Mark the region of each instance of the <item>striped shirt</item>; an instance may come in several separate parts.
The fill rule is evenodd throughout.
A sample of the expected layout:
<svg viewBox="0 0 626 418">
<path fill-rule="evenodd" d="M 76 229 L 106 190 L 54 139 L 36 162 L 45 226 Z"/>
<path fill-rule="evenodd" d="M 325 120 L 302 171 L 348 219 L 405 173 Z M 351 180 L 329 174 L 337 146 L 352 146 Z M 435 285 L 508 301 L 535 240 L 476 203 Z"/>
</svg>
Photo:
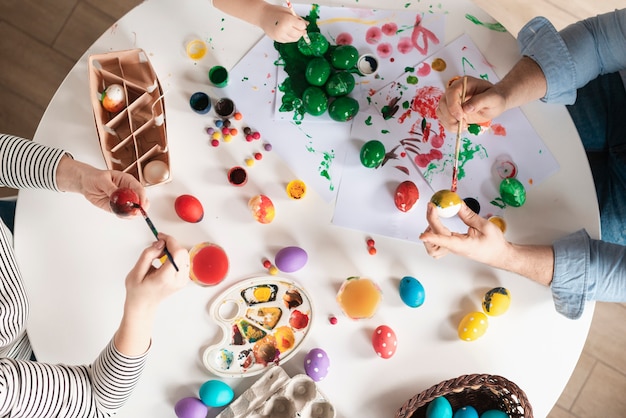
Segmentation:
<svg viewBox="0 0 626 418">
<path fill-rule="evenodd" d="M 25 328 L 29 310 L 27 298 L 20 271 L 17 265 L 12 245 L 12 236 L 8 228 L 0 221 L 0 418 L 34 417 L 38 418 L 55 417 L 108 417 L 113 415 L 127 400 L 138 381 L 146 361 L 147 353 L 136 357 L 127 357 L 116 350 L 112 339 L 92 365 L 77 366 L 53 365 L 29 361 L 32 351 Z M 43 189 L 59 191 L 56 181 L 57 166 L 66 151 L 49 147 L 17 137 L 0 134 L 0 185 L 18 189 Z"/>
</svg>

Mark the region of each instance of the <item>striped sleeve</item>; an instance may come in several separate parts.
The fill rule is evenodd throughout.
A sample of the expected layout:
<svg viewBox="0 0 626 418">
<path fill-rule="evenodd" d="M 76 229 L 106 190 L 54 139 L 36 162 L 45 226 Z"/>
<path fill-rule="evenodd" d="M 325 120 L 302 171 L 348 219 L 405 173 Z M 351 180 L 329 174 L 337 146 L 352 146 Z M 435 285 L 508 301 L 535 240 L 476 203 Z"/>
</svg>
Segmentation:
<svg viewBox="0 0 626 418">
<path fill-rule="evenodd" d="M 59 162 L 65 153 L 65 151 L 11 135 L 0 134 L 0 185 L 17 189 L 45 189 L 58 191 L 56 183 L 56 173 Z"/>
</svg>

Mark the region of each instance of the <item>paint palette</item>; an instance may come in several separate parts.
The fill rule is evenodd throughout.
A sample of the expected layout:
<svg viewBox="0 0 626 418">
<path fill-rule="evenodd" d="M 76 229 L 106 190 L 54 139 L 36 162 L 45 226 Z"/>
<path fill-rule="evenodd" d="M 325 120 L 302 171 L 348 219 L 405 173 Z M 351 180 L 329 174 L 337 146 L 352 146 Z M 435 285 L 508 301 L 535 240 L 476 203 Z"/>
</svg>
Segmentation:
<svg viewBox="0 0 626 418">
<path fill-rule="evenodd" d="M 291 281 L 265 277 L 259 277 L 238 283 L 223 292 L 210 307 L 210 314 L 221 327 L 224 335 L 220 342 L 207 348 L 203 355 L 203 363 L 209 371 L 219 376 L 230 377 L 245 377 L 255 375 L 264 371 L 269 367 L 283 363 L 290 359 L 297 351 L 310 330 L 312 319 L 312 310 L 311 299 L 303 288 Z"/>
<path fill-rule="evenodd" d="M 146 53 L 141 48 L 90 56 L 88 62 L 92 106 L 101 148 L 107 167 L 129 173 L 136 178 L 145 186 L 169 182 L 171 178 L 165 120 L 165 112 L 162 88 Z M 120 94 L 119 100 L 121 109 L 104 106 L 103 95 L 110 86 L 114 86 Z"/>
</svg>

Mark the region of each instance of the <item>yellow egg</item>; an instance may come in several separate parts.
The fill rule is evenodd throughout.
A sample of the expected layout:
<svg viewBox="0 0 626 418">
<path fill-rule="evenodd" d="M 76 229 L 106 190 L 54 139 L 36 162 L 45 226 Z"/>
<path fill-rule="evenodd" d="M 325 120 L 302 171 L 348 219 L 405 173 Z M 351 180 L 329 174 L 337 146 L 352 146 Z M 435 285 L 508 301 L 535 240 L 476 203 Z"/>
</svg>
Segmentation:
<svg viewBox="0 0 626 418">
<path fill-rule="evenodd" d="M 487 315 L 493 316 L 497 316 L 501 315 L 507 311 L 510 305 L 511 299 L 510 293 L 506 288 L 502 287 L 497 287 L 488 291 L 484 296 L 482 304 L 483 310 Z"/>
<path fill-rule="evenodd" d="M 436 206 L 438 213 L 440 217 L 449 218 L 456 215 L 460 211 L 462 201 L 458 194 L 446 189 L 444 189 L 437 192 L 432 196 L 430 201 Z"/>
<path fill-rule="evenodd" d="M 488 325 L 488 317 L 483 312 L 475 311 L 477 312 L 472 312 L 466 315 L 461 321 L 458 328 L 458 334 L 459 338 L 465 341 L 473 341 L 481 337 L 486 332 Z"/>
</svg>

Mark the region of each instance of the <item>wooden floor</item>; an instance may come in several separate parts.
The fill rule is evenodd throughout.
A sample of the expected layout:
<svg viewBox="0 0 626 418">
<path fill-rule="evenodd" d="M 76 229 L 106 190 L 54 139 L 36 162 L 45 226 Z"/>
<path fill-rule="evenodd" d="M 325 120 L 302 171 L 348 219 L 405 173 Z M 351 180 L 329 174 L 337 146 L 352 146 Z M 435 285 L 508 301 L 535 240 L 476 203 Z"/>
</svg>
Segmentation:
<svg viewBox="0 0 626 418">
<path fill-rule="evenodd" d="M 136 0 L 57 0 L 52 1 L 30 0 L 0 0 L 0 132 L 16 134 L 31 139 L 45 108 L 64 77 L 92 42 L 126 12 L 142 1 Z M 626 304 L 598 304 L 589 336 L 583 353 L 569 383 L 549 418 L 622 418 L 626 417 L 626 326 Z M 515 35 L 527 20 L 538 15 L 547 16 L 559 29 L 579 19 L 626 5 L 623 0 L 549 0 L 474 0 Z M 15 194 L 13 190 L 0 188 L 0 197 Z"/>
</svg>

